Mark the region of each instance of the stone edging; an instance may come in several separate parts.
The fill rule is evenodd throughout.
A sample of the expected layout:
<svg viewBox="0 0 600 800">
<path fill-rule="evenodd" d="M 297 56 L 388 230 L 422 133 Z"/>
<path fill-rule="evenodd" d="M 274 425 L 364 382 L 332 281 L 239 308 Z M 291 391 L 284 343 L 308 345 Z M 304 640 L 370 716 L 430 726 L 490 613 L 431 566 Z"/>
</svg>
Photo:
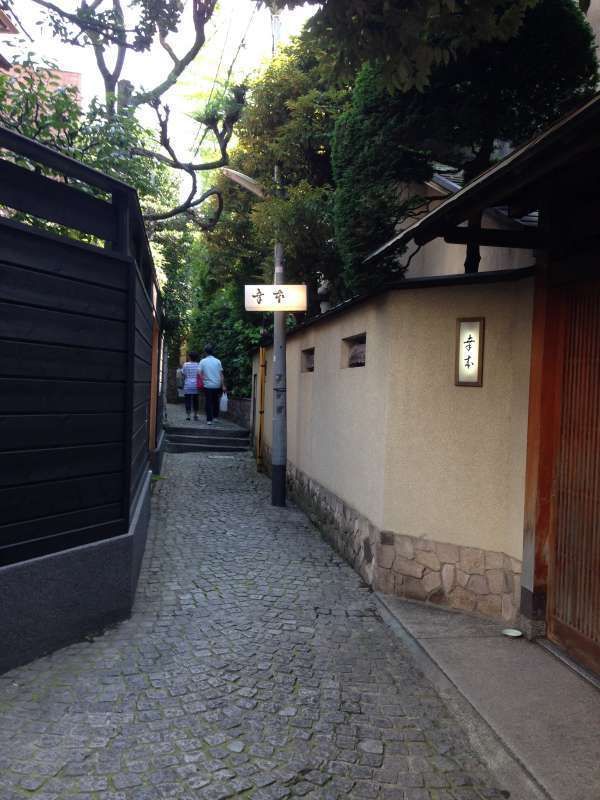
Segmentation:
<svg viewBox="0 0 600 800">
<path fill-rule="evenodd" d="M 318 524 L 324 535 L 375 591 L 425 601 L 513 621 L 519 616 L 521 562 L 503 553 L 439 542 L 434 540 L 381 530 L 335 495 L 288 462 L 287 473 L 289 488 L 297 503 Z"/>
</svg>

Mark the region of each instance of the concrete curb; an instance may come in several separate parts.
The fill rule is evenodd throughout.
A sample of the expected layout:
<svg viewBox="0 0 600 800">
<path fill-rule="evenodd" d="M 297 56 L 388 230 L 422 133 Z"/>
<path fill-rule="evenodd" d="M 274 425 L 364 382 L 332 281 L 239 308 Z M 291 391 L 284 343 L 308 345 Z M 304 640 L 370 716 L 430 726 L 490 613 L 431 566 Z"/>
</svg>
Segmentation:
<svg viewBox="0 0 600 800">
<path fill-rule="evenodd" d="M 377 602 L 379 611 L 384 622 L 408 649 L 421 671 L 431 682 L 441 697 L 465 730 L 471 745 L 491 772 L 498 784 L 506 790 L 511 800 L 554 800 L 529 771 L 516 755 L 493 729 L 444 671 L 400 621 L 388 605 L 384 596 L 374 591 L 373 595 Z"/>
</svg>

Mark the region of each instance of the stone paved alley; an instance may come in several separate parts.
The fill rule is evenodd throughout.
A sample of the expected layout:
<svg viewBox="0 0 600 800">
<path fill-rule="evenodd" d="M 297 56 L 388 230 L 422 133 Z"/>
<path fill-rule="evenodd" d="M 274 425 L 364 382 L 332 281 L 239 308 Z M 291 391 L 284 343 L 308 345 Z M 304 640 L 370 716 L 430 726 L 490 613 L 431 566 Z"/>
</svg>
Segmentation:
<svg viewBox="0 0 600 800">
<path fill-rule="evenodd" d="M 133 618 L 97 638 L 73 646 L 0 677 L 0 799 L 151 800 L 158 798 L 217 800 L 232 797 L 272 800 L 280 798 L 377 798 L 381 800 L 465 800 L 503 797 L 471 749 L 461 729 L 396 638 L 378 618 L 375 602 L 351 568 L 324 542 L 299 510 L 270 508 L 270 481 L 257 474 L 250 455 L 168 455 L 164 477 L 156 483 L 154 523 L 147 549 Z"/>
</svg>

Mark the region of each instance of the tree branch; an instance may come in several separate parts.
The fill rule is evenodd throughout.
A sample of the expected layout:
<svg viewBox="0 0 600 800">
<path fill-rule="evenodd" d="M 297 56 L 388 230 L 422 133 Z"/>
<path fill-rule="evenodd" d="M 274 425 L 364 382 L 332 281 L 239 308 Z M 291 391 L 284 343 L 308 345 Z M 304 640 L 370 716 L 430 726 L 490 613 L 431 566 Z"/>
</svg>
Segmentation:
<svg viewBox="0 0 600 800">
<path fill-rule="evenodd" d="M 81 30 L 73 39 L 66 40 L 75 44 L 82 32 L 92 35 L 109 42 L 120 44 L 127 33 L 136 33 L 136 28 L 131 29 L 112 22 L 108 18 L 104 20 L 97 18 L 93 13 L 101 4 L 102 0 L 95 0 L 90 4 L 83 2 L 78 11 L 89 12 L 89 16 L 76 13 L 69 12 L 49 0 L 31 0 L 34 4 L 47 10 L 54 14 L 62 20 L 75 26 Z M 124 47 L 136 49 L 135 43 L 126 41 Z"/>
<path fill-rule="evenodd" d="M 215 8 L 217 0 L 192 0 L 192 10 L 195 35 L 194 42 L 182 58 L 178 58 L 166 41 L 166 35 L 162 35 L 160 39 L 162 47 L 167 50 L 174 64 L 173 68 L 167 77 L 159 84 L 149 91 L 142 92 L 132 98 L 132 106 L 137 107 L 144 104 L 150 104 L 158 99 L 172 86 L 176 83 L 179 77 L 200 51 L 205 42 L 205 25 L 211 17 Z"/>
<path fill-rule="evenodd" d="M 167 212 L 143 215 L 146 221 L 160 221 L 172 218 L 180 214 L 186 213 L 192 217 L 203 230 L 211 230 L 217 225 L 223 210 L 223 200 L 221 192 L 215 188 L 211 188 L 205 192 L 198 198 L 190 202 L 187 200 L 179 206 Z M 206 201 L 211 196 L 217 197 L 217 208 L 215 214 L 210 218 L 203 220 L 194 213 L 195 209 Z"/>
</svg>

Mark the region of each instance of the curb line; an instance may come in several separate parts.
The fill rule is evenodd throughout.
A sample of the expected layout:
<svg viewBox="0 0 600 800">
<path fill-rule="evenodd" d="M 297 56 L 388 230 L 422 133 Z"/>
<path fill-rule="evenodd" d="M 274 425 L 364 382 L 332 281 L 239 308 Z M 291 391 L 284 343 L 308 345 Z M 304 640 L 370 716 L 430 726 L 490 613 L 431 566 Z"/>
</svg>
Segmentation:
<svg viewBox="0 0 600 800">
<path fill-rule="evenodd" d="M 377 602 L 379 611 L 384 622 L 393 633 L 407 648 L 418 666 L 465 730 L 471 745 L 487 767 L 499 785 L 508 791 L 511 800 L 555 800 L 531 773 L 518 757 L 491 726 L 432 657 L 396 616 L 386 603 L 385 597 L 374 591 L 373 596 Z"/>
</svg>

